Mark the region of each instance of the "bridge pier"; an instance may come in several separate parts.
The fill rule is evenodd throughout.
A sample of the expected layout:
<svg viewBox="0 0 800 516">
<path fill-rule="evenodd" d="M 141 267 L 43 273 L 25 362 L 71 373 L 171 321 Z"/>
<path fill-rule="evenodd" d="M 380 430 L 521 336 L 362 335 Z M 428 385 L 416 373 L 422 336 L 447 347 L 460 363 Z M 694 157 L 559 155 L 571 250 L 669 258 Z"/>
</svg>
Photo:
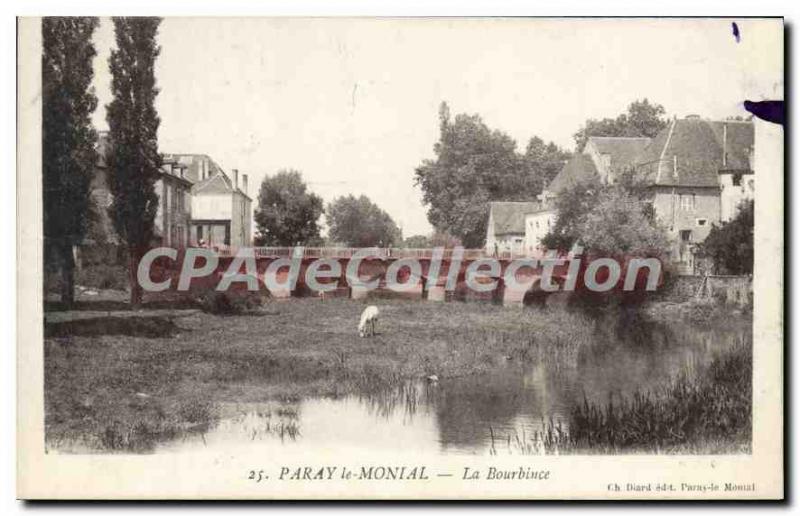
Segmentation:
<svg viewBox="0 0 800 516">
<path fill-rule="evenodd" d="M 524 299 L 527 292 L 527 288 L 510 288 L 505 285 L 502 291 L 502 305 L 505 307 L 520 307 L 524 306 Z"/>
<path fill-rule="evenodd" d="M 350 298 L 354 300 L 366 299 L 368 296 L 369 290 L 362 286 L 350 286 Z"/>
</svg>

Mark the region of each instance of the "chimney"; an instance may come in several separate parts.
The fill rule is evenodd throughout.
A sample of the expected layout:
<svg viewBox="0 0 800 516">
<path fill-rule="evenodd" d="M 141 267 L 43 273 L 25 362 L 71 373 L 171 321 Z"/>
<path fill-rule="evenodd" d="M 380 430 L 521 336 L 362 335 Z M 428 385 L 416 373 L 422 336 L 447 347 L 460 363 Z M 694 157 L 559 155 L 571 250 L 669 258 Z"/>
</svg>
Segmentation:
<svg viewBox="0 0 800 516">
<path fill-rule="evenodd" d="M 238 188 L 238 169 L 232 169 L 233 176 L 234 182 L 234 189 Z"/>
<path fill-rule="evenodd" d="M 727 124 L 723 122 L 723 144 L 722 163 L 723 167 L 727 167 Z"/>
<path fill-rule="evenodd" d="M 242 189 L 245 194 L 249 193 L 248 192 L 248 175 L 246 174 L 242 174 Z"/>
</svg>

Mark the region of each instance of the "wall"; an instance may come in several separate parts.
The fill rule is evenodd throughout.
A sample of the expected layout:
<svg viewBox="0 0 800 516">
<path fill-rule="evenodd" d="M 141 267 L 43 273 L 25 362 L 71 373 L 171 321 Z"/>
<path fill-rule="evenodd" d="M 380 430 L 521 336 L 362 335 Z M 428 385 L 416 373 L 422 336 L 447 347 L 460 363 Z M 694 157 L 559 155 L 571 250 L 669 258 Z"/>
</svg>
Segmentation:
<svg viewBox="0 0 800 516">
<path fill-rule="evenodd" d="M 655 187 L 653 197 L 653 206 L 658 220 L 666 228 L 672 245 L 670 250 L 672 261 L 679 264 L 679 269 L 683 272 L 693 272 L 693 263 L 692 248 L 707 237 L 712 225 L 720 221 L 720 198 L 719 189 L 707 187 Z M 688 242 L 682 240 L 681 231 L 691 231 L 690 238 Z M 684 204 L 683 199 L 692 199 L 689 209 Z M 703 225 L 699 219 L 705 219 Z"/>
<path fill-rule="evenodd" d="M 541 239 L 547 234 L 555 223 L 556 215 L 554 211 L 549 210 L 525 215 L 525 253 L 532 254 L 542 249 Z"/>
<path fill-rule="evenodd" d="M 675 302 L 679 303 L 697 299 L 699 290 L 703 287 L 699 299 L 714 299 L 722 303 L 742 307 L 752 303 L 753 289 L 752 276 L 708 276 L 707 285 L 703 286 L 704 277 L 699 275 L 672 275 L 665 286 L 659 292 L 658 296 L 659 300 Z"/>
<path fill-rule="evenodd" d="M 721 207 L 721 221 L 729 221 L 735 217 L 738 212 L 740 203 L 746 199 L 749 200 L 754 198 L 755 178 L 754 174 L 744 174 L 740 175 L 740 185 L 737 186 L 733 184 L 734 174 L 726 173 L 719 176 L 722 189 L 720 197 Z"/>
<path fill-rule="evenodd" d="M 250 233 L 251 219 L 251 202 L 247 197 L 240 193 L 235 193 L 230 196 L 232 205 L 231 206 L 232 213 L 231 220 L 231 245 L 235 247 L 251 245 L 251 237 Z"/>
<path fill-rule="evenodd" d="M 192 197 L 192 208 L 191 206 L 192 218 L 200 220 L 218 220 L 223 219 L 230 220 L 232 215 L 232 202 L 230 193 L 206 193 L 200 192 Z"/>
</svg>

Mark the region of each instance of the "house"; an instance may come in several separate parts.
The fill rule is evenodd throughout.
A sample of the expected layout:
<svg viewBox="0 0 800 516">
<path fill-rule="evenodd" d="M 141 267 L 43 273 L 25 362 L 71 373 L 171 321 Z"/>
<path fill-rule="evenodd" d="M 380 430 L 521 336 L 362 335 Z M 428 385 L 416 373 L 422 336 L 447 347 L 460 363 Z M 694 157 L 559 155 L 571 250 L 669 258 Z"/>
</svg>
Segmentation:
<svg viewBox="0 0 800 516">
<path fill-rule="evenodd" d="M 192 182 L 191 193 L 191 219 L 189 241 L 191 245 L 205 245 L 213 247 L 239 247 L 251 245 L 252 200 L 247 193 L 248 185 L 248 175 L 242 174 L 240 183 L 238 170 L 232 169 L 232 179 L 210 156 L 203 154 L 168 154 L 164 157 L 172 159 L 186 167 L 185 177 Z"/>
<path fill-rule="evenodd" d="M 189 236 L 191 219 L 191 209 L 192 205 L 191 196 L 192 183 L 186 176 L 187 166 L 172 159 L 164 159 L 161 174 L 155 184 L 155 189 L 159 199 L 157 211 L 154 222 L 156 237 L 163 246 L 180 248 L 188 246 L 190 242 Z"/>
<path fill-rule="evenodd" d="M 525 214 L 525 235 L 524 239 L 525 253 L 528 255 L 538 255 L 543 249 L 542 240 L 550 231 L 555 224 L 556 220 L 556 213 L 551 203 L 540 203 L 536 210 L 530 212 Z"/>
<path fill-rule="evenodd" d="M 154 222 L 155 236 L 153 244 L 174 247 L 194 246 L 199 244 L 236 247 L 251 245 L 252 202 L 247 193 L 247 175 L 242 175 L 240 188 L 238 170 L 233 170 L 233 180 L 228 176 L 222 168 L 206 154 L 164 154 L 160 173 L 154 187 L 159 200 Z M 110 244 L 115 246 L 121 243 L 107 211 L 113 200 L 109 185 L 109 171 L 106 162 L 110 146 L 107 132 L 100 132 L 98 140 L 98 161 L 91 183 L 92 212 L 85 246 Z"/>
<path fill-rule="evenodd" d="M 636 159 L 652 140 L 646 137 L 589 137 L 582 153 L 590 157 L 601 180 L 605 184 L 612 184 L 617 182 L 620 176 L 633 165 Z"/>
<path fill-rule="evenodd" d="M 535 202 L 489 202 L 490 206 L 485 250 L 487 254 L 493 256 L 509 252 L 513 255 L 523 254 L 526 229 L 525 228 L 525 215 L 536 210 L 539 205 Z"/>
<path fill-rule="evenodd" d="M 247 175 L 242 176 L 242 189 L 238 184 L 238 170 L 233 169 L 233 180 L 220 170 L 204 180 L 194 185 L 192 189 L 192 211 L 193 215 L 192 226 L 193 241 L 198 244 L 219 247 L 225 246 L 238 247 L 251 245 L 251 238 L 252 202 L 247 193 Z"/>
<path fill-rule="evenodd" d="M 543 250 L 542 239 L 549 232 L 556 222 L 555 200 L 560 194 L 573 188 L 580 184 L 595 181 L 604 184 L 612 184 L 618 182 L 622 174 L 633 169 L 638 157 L 648 146 L 652 140 L 644 137 L 590 137 L 581 153 L 574 154 L 540 195 L 537 209 L 526 214 L 525 219 L 525 252 L 529 254 L 538 254 Z"/>
<path fill-rule="evenodd" d="M 186 167 L 166 157 L 154 186 L 159 200 L 154 223 L 154 240 L 151 244 L 178 247 L 188 246 L 189 226 L 191 211 L 190 191 L 192 184 L 186 177 Z M 108 210 L 113 202 L 113 195 L 110 190 L 107 160 L 111 147 L 107 131 L 100 131 L 97 145 L 98 159 L 90 185 L 90 192 L 92 211 L 84 248 L 100 245 L 119 245 L 121 241 L 115 230 Z"/>
<path fill-rule="evenodd" d="M 742 200 L 752 197 L 755 186 L 752 167 L 753 127 L 751 122 L 705 120 L 695 115 L 681 119 L 675 119 L 654 138 L 637 159 L 636 169 L 639 177 L 645 182 L 657 220 L 666 228 L 671 240 L 670 256 L 680 272 L 694 272 L 694 247 L 706 238 L 713 224 L 732 218 Z"/>
</svg>

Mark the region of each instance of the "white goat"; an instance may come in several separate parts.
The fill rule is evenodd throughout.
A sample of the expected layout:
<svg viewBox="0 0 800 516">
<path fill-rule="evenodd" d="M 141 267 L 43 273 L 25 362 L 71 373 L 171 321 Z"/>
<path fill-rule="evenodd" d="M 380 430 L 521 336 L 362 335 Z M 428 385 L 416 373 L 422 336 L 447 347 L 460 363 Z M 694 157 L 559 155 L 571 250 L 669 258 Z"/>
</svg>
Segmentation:
<svg viewBox="0 0 800 516">
<path fill-rule="evenodd" d="M 359 336 L 362 337 L 374 336 L 377 322 L 380 313 L 378 308 L 373 305 L 369 305 L 362 313 L 358 327 Z"/>
</svg>

